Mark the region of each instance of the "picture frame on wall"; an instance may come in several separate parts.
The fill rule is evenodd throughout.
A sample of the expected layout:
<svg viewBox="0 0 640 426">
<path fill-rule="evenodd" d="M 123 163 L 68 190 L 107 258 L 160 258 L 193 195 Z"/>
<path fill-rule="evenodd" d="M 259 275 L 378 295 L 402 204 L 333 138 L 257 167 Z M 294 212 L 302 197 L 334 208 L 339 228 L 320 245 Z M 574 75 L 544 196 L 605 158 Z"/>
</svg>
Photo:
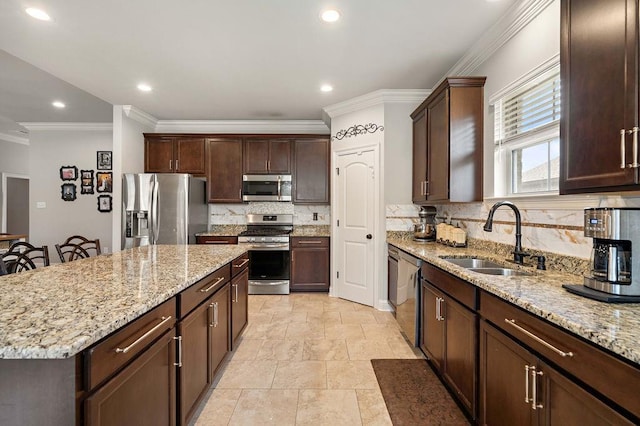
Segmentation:
<svg viewBox="0 0 640 426">
<path fill-rule="evenodd" d="M 97 172 L 96 177 L 96 189 L 98 193 L 106 193 L 104 192 L 112 193 L 112 172 Z"/>
<path fill-rule="evenodd" d="M 112 210 L 112 197 L 109 195 L 101 195 L 97 197 L 98 211 L 101 212 L 111 212 Z"/>
<path fill-rule="evenodd" d="M 78 168 L 75 166 L 62 166 L 60 169 L 60 179 L 64 181 L 75 181 L 78 177 Z"/>
<path fill-rule="evenodd" d="M 76 200 L 76 185 L 71 183 L 66 183 L 61 185 L 61 199 L 65 201 L 72 201 Z"/>
<path fill-rule="evenodd" d="M 94 170 L 80 170 L 81 186 L 81 194 L 94 194 Z"/>
<path fill-rule="evenodd" d="M 112 168 L 112 151 L 97 151 L 97 169 L 100 170 L 111 170 Z"/>
</svg>

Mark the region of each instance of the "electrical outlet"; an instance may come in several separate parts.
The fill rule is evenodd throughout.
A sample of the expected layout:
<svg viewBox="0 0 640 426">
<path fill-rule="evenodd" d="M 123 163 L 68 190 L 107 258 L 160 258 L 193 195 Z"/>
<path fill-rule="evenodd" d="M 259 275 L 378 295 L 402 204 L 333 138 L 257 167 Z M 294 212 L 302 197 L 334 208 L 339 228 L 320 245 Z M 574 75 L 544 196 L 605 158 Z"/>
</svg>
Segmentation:
<svg viewBox="0 0 640 426">
<path fill-rule="evenodd" d="M 102 253 L 107 254 L 109 253 L 109 247 L 105 247 L 107 246 L 103 247 L 102 248 Z"/>
<path fill-rule="evenodd" d="M 38 209 L 42 209 L 46 208 L 46 202 L 36 202 L 36 208 Z"/>
<path fill-rule="evenodd" d="M 318 214 L 319 213 L 315 212 L 313 214 L 313 221 L 317 221 L 318 219 Z"/>
</svg>

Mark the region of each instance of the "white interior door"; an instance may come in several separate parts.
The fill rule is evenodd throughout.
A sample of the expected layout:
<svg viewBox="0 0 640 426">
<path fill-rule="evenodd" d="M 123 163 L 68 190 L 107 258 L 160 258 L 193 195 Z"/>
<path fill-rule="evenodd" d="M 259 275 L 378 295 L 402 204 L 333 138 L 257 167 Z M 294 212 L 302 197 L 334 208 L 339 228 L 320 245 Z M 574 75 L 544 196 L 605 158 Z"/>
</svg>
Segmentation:
<svg viewBox="0 0 640 426">
<path fill-rule="evenodd" d="M 362 150 L 338 154 L 336 184 L 337 218 L 336 295 L 342 298 L 366 305 L 373 306 L 374 302 L 374 260 L 375 247 L 372 237 L 375 215 L 375 152 L 374 148 L 367 148 Z"/>
</svg>

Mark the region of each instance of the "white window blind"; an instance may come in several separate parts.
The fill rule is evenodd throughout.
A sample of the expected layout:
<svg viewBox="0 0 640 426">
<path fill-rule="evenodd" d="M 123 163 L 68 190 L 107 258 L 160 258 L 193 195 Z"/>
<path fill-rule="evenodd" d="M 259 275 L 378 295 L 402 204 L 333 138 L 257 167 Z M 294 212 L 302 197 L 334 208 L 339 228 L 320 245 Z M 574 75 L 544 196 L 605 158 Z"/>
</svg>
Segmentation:
<svg viewBox="0 0 640 426">
<path fill-rule="evenodd" d="M 494 105 L 495 120 L 494 137 L 495 144 L 504 144 L 519 138 L 523 135 L 551 125 L 556 125 L 560 118 L 561 89 L 560 85 L 559 66 L 549 71 L 536 80 L 497 100 Z"/>
</svg>

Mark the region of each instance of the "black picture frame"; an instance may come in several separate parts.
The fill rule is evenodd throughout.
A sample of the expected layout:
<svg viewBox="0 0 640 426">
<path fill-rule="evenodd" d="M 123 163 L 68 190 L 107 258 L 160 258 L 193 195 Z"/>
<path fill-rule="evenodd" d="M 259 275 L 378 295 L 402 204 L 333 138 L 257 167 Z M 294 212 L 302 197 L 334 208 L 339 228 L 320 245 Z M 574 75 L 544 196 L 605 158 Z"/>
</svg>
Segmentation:
<svg viewBox="0 0 640 426">
<path fill-rule="evenodd" d="M 76 185 L 71 183 L 66 183 L 61 185 L 61 199 L 65 201 L 72 201 L 76 200 Z"/>
<path fill-rule="evenodd" d="M 111 193 L 113 184 L 112 181 L 112 172 L 96 172 L 96 191 L 99 193 Z"/>
<path fill-rule="evenodd" d="M 81 187 L 81 194 L 94 194 L 94 170 L 80 170 Z"/>
<path fill-rule="evenodd" d="M 112 151 L 97 151 L 97 170 L 111 170 L 112 168 Z"/>
<path fill-rule="evenodd" d="M 78 176 L 78 168 L 75 166 L 63 166 L 61 167 L 60 168 L 60 179 L 64 181 L 73 181 L 77 180 Z"/>
<path fill-rule="evenodd" d="M 112 210 L 112 196 L 108 195 L 99 195 L 97 198 L 98 211 L 101 212 L 111 212 Z"/>
</svg>

